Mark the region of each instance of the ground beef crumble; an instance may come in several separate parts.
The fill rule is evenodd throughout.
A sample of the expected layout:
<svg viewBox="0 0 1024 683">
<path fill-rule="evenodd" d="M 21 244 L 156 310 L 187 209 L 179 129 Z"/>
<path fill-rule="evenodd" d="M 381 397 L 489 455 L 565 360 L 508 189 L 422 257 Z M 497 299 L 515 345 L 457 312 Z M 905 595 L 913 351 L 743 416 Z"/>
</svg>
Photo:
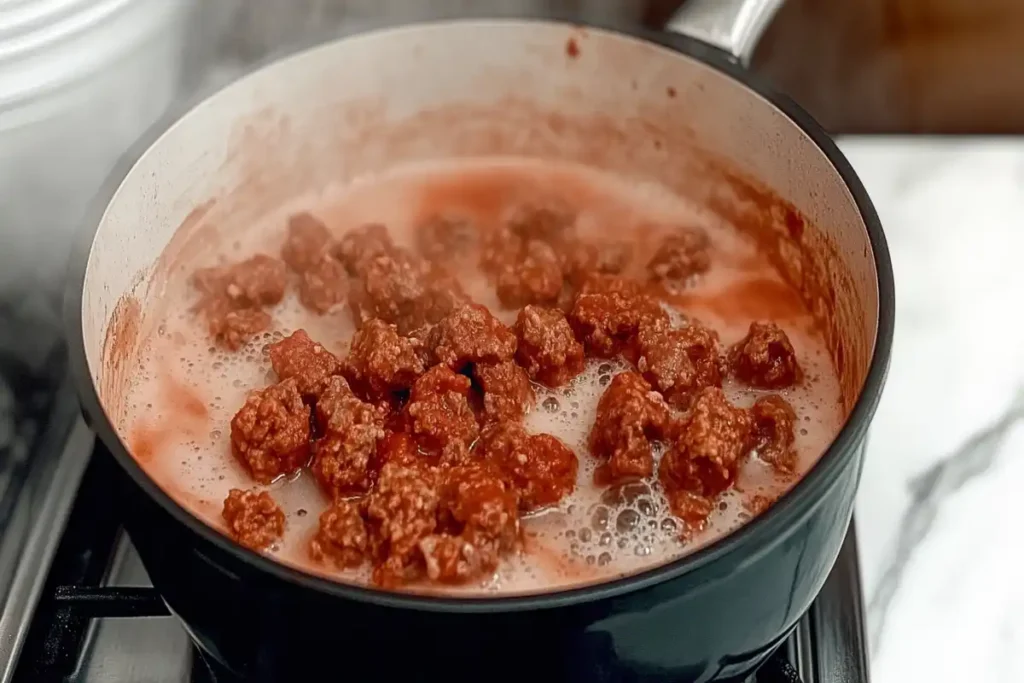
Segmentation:
<svg viewBox="0 0 1024 683">
<path fill-rule="evenodd" d="M 717 495 L 732 485 L 742 460 L 749 452 L 749 442 L 752 424 L 749 412 L 732 405 L 718 387 L 702 389 L 696 397 L 689 416 L 680 430 L 676 441 L 663 456 L 659 469 L 659 478 L 670 495 L 683 490 L 697 497 L 710 498 Z M 688 509 L 686 515 L 676 513 L 682 518 L 693 517 L 693 509 Z M 694 503 L 690 496 L 682 496 L 689 506 Z"/>
<path fill-rule="evenodd" d="M 519 543 L 520 529 L 517 494 L 501 477 L 497 471 L 487 465 L 471 464 L 452 468 L 444 474 L 441 490 L 439 517 L 442 533 L 427 537 L 420 542 L 428 577 L 433 580 L 448 583 L 460 583 L 495 570 L 502 554 L 515 549 Z"/>
<path fill-rule="evenodd" d="M 663 398 L 637 373 L 629 371 L 616 375 L 611 381 L 598 403 L 596 419 L 589 437 L 589 447 L 592 454 L 605 462 L 597 472 L 598 484 L 614 484 L 651 475 L 654 468 L 653 443 L 664 438 L 670 422 L 670 412 Z"/>
<path fill-rule="evenodd" d="M 285 516 L 268 492 L 245 491 L 233 488 L 224 502 L 222 515 L 231 536 L 241 544 L 253 550 L 264 550 L 282 537 L 285 529 Z"/>
<path fill-rule="evenodd" d="M 499 270 L 496 276 L 495 285 L 497 295 L 502 304 L 508 308 L 517 308 L 529 304 L 552 304 L 557 302 L 562 291 L 563 283 L 562 264 L 555 250 L 547 243 L 536 240 L 529 240 L 520 250 L 518 257 L 512 260 Z"/>
<path fill-rule="evenodd" d="M 507 216 L 505 226 L 509 232 L 520 239 L 553 242 L 563 240 L 574 228 L 576 220 L 576 212 L 564 202 L 552 200 L 542 202 L 532 201 L 519 204 Z"/>
<path fill-rule="evenodd" d="M 443 463 L 456 463 L 464 460 L 469 448 L 480 432 L 476 416 L 469 402 L 471 383 L 468 378 L 440 365 L 430 369 L 413 384 L 406 410 L 410 432 L 422 452 L 430 455 Z"/>
<path fill-rule="evenodd" d="M 710 268 L 710 241 L 706 232 L 698 228 L 680 228 L 663 240 L 648 265 L 649 277 L 654 281 L 672 288 L 678 288 L 685 285 L 693 276 L 705 273 Z"/>
<path fill-rule="evenodd" d="M 345 267 L 329 253 L 325 253 L 300 275 L 299 294 L 299 300 L 306 308 L 318 314 L 325 314 L 339 307 L 345 300 L 348 289 L 348 277 Z"/>
<path fill-rule="evenodd" d="M 287 283 L 287 274 L 284 262 L 263 254 L 258 254 L 250 258 L 232 265 L 200 269 L 195 272 L 192 279 L 194 285 L 204 297 L 225 297 L 238 307 L 255 306 L 270 306 L 279 303 L 283 297 Z"/>
<path fill-rule="evenodd" d="M 261 307 L 276 305 L 283 298 L 287 283 L 287 275 L 285 262 L 260 254 L 241 262 L 231 265 L 199 269 L 192 274 L 191 282 L 201 296 L 194 309 L 205 318 L 210 335 L 219 344 L 231 350 L 238 350 L 253 336 L 269 328 L 272 323 L 271 317 Z"/>
<path fill-rule="evenodd" d="M 338 358 L 319 343 L 312 340 L 305 331 L 300 329 L 289 336 L 268 346 L 267 351 L 274 371 L 280 380 L 294 380 L 300 394 L 308 400 L 317 397 L 322 390 L 325 381 L 331 376 L 340 374 L 342 365 Z"/>
<path fill-rule="evenodd" d="M 422 256 L 435 263 L 445 265 L 458 261 L 475 248 L 478 238 L 479 230 L 469 219 L 456 215 L 438 214 L 430 217 L 415 230 L 417 249 Z"/>
<path fill-rule="evenodd" d="M 310 409 L 303 401 L 294 379 L 287 379 L 278 384 L 250 392 L 243 406 L 231 420 L 231 441 L 233 454 L 245 466 L 256 481 L 266 484 L 283 475 L 291 473 L 306 464 L 310 450 Z"/>
<path fill-rule="evenodd" d="M 346 233 L 332 248 L 331 252 L 345 267 L 352 276 L 363 276 L 372 259 L 391 254 L 396 248 L 385 225 L 373 223 L 361 226 Z"/>
<path fill-rule="evenodd" d="M 326 495 L 332 499 L 365 493 L 371 486 L 374 474 L 372 467 L 378 443 L 385 435 L 383 412 L 376 406 L 362 401 L 352 393 L 347 383 L 342 377 L 332 376 L 316 403 L 316 417 L 320 438 L 314 443 L 311 470 Z"/>
<path fill-rule="evenodd" d="M 564 313 L 558 309 L 527 306 L 519 312 L 514 328 L 518 341 L 516 358 L 531 378 L 550 387 L 561 386 L 578 375 L 584 369 L 584 348 L 576 339 Z"/>
<path fill-rule="evenodd" d="M 292 270 L 298 273 L 303 273 L 313 267 L 329 249 L 332 240 L 331 235 L 324 223 L 314 216 L 307 212 L 301 212 L 291 216 L 288 220 L 286 238 L 281 250 L 281 258 Z"/>
<path fill-rule="evenodd" d="M 610 358 L 630 349 L 641 326 L 653 328 L 668 325 L 668 316 L 656 300 L 647 293 L 635 282 L 612 276 L 590 277 L 584 284 L 576 298 L 568 318 L 578 338 L 583 342 L 588 353 L 601 358 Z"/>
<path fill-rule="evenodd" d="M 485 460 L 494 464 L 509 478 L 518 492 L 520 508 L 525 511 L 532 511 L 556 504 L 575 489 L 578 467 L 576 454 L 554 436 L 547 434 L 530 435 L 517 423 L 507 422 L 494 425 L 483 432 L 476 448 L 477 454 Z"/>
<path fill-rule="evenodd" d="M 357 327 L 372 319 L 377 318 L 396 325 L 400 333 L 409 334 L 425 326 L 435 324 L 467 299 L 457 281 L 439 269 L 402 250 L 394 249 L 390 252 L 370 258 L 364 266 L 360 275 L 353 279 L 349 303 Z"/>
<path fill-rule="evenodd" d="M 522 418 L 530 409 L 536 397 L 533 388 L 525 371 L 512 360 L 492 364 L 480 363 L 473 366 L 473 375 L 483 392 L 483 408 L 486 419 L 492 421 L 517 420 Z"/>
<path fill-rule="evenodd" d="M 271 328 L 273 322 L 271 317 L 264 309 L 249 307 L 238 308 L 228 299 L 223 297 L 207 299 L 200 303 L 197 310 L 205 317 L 209 334 L 217 344 L 232 351 L 237 351 L 250 341 L 254 336 Z"/>
<path fill-rule="evenodd" d="M 562 264 L 563 274 L 571 285 L 579 288 L 591 275 L 619 275 L 628 267 L 633 257 L 633 250 L 629 244 L 622 242 L 595 243 L 572 238 L 562 242 L 557 248 Z"/>
<path fill-rule="evenodd" d="M 729 361 L 733 374 L 739 379 L 754 387 L 766 389 L 780 389 L 789 387 L 799 382 L 802 374 L 792 344 L 783 330 L 774 322 L 752 322 L 747 335 L 731 348 L 729 354 Z"/>
<path fill-rule="evenodd" d="M 663 395 L 670 404 L 683 408 L 688 407 L 694 393 L 706 387 L 722 385 L 722 362 L 717 333 L 695 320 L 691 320 L 684 327 L 671 329 L 658 326 L 652 327 L 642 327 L 637 336 L 636 349 L 637 356 L 636 367 L 650 384 Z"/>
<path fill-rule="evenodd" d="M 329 560 L 338 568 L 351 568 L 360 566 L 365 560 L 369 550 L 369 535 L 358 502 L 339 500 L 331 504 L 320 516 L 318 531 L 310 543 L 310 557 L 316 561 L 321 562 Z"/>
<path fill-rule="evenodd" d="M 392 587 L 421 578 L 426 573 L 426 565 L 419 547 L 421 541 L 434 532 L 437 526 L 437 513 L 440 500 L 439 475 L 435 469 L 424 466 L 408 466 L 397 463 L 388 463 L 383 466 L 376 485 L 367 497 L 366 510 L 371 551 L 377 562 L 373 575 L 374 583 L 384 587 Z"/>
<path fill-rule="evenodd" d="M 485 306 L 469 304 L 458 308 L 440 321 L 431 331 L 429 343 L 438 362 L 454 370 L 460 370 L 472 363 L 498 363 L 512 359 L 516 351 L 516 336 L 510 329 L 491 314 Z"/>
<path fill-rule="evenodd" d="M 349 354 L 344 363 L 345 374 L 356 391 L 372 401 L 378 401 L 392 393 L 409 389 L 415 381 L 425 370 L 421 340 L 400 335 L 396 326 L 377 319 L 371 319 L 353 336 Z"/>
<path fill-rule="evenodd" d="M 756 451 L 759 458 L 773 466 L 777 470 L 783 473 L 791 473 L 795 468 L 797 455 L 793 445 L 795 439 L 794 428 L 797 416 L 791 405 L 782 397 L 774 394 L 759 398 L 752 407 L 751 412 L 753 423 L 751 446 Z"/>
</svg>

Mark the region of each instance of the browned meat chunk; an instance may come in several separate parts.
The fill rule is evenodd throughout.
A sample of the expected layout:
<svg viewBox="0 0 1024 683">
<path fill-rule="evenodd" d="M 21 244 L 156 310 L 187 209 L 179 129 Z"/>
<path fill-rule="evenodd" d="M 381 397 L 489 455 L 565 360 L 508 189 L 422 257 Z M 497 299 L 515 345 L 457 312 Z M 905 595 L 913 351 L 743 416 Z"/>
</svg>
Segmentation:
<svg viewBox="0 0 1024 683">
<path fill-rule="evenodd" d="M 415 329 L 421 325 L 425 316 L 423 310 L 426 291 L 424 280 L 426 272 L 422 264 L 402 252 L 394 252 L 373 257 L 366 262 L 361 276 L 354 281 L 350 301 L 357 326 L 376 318 L 398 325 L 403 334 Z"/>
<path fill-rule="evenodd" d="M 208 299 L 201 303 L 199 309 L 206 319 L 208 332 L 218 344 L 232 351 L 237 351 L 256 335 L 269 329 L 272 324 L 271 316 L 262 309 L 253 307 L 236 308 L 228 298 L 224 297 Z"/>
<path fill-rule="evenodd" d="M 395 247 L 385 226 L 380 224 L 368 224 L 347 232 L 336 244 L 332 250 L 333 255 L 343 264 L 350 274 L 360 276 L 364 274 L 371 261 L 380 256 L 390 255 L 395 251 Z"/>
<path fill-rule="evenodd" d="M 269 345 L 268 352 L 272 366 L 280 381 L 294 379 L 300 394 L 308 399 L 318 396 L 326 379 L 341 372 L 341 363 L 337 357 L 320 344 L 312 340 L 305 331 L 300 329 L 285 339 Z"/>
<path fill-rule="evenodd" d="M 577 337 L 582 340 L 588 352 L 595 356 L 610 358 L 626 350 L 634 343 L 636 335 L 642 324 L 653 328 L 667 325 L 668 316 L 657 302 L 633 282 L 610 276 L 588 278 L 576 298 L 569 319 Z"/>
<path fill-rule="evenodd" d="M 797 454 L 793 447 L 795 437 L 794 430 L 796 415 L 791 405 L 779 395 L 768 395 L 757 400 L 751 410 L 753 425 L 751 445 L 760 459 L 768 463 L 780 472 L 789 473 L 793 471 L 796 464 Z"/>
<path fill-rule="evenodd" d="M 524 370 L 511 360 L 493 364 L 481 363 L 473 366 L 473 375 L 483 392 L 483 402 L 484 412 L 488 420 L 516 420 L 522 418 L 530 408 L 534 400 L 534 391 L 529 379 Z"/>
<path fill-rule="evenodd" d="M 551 304 L 557 301 L 562 290 L 563 280 L 561 263 L 555 251 L 546 243 L 536 240 L 528 241 L 517 258 L 504 266 L 496 276 L 496 293 L 503 305 L 509 308 L 517 308 L 529 304 Z"/>
<path fill-rule="evenodd" d="M 666 494 L 672 514 L 685 522 L 686 528 L 683 535 L 688 536 L 703 530 L 714 508 L 714 503 L 711 498 L 683 489 L 666 490 Z"/>
<path fill-rule="evenodd" d="M 420 541 L 435 531 L 437 524 L 437 513 L 440 496 L 436 470 L 426 467 L 411 467 L 389 462 L 383 466 L 376 485 L 367 498 L 366 512 L 371 546 L 378 563 L 373 574 L 374 583 L 384 587 L 394 587 L 423 576 L 426 569 L 422 554 L 419 549 Z"/>
<path fill-rule="evenodd" d="M 428 578 L 445 583 L 461 583 L 492 571 L 497 567 L 501 554 L 515 548 L 519 540 L 520 530 L 516 494 L 492 468 L 479 465 L 454 467 L 446 473 L 441 492 L 440 515 L 444 531 L 440 534 L 429 536 L 420 542 Z"/>
<path fill-rule="evenodd" d="M 467 377 L 453 372 L 444 366 L 435 366 L 417 379 L 412 388 L 406 410 L 410 431 L 421 450 L 444 463 L 457 462 L 464 459 L 469 447 L 478 435 L 479 427 L 468 397 L 472 384 Z"/>
<path fill-rule="evenodd" d="M 446 472 L 441 490 L 440 517 L 446 530 L 456 533 L 475 546 L 479 553 L 492 555 L 494 560 L 482 562 L 484 568 L 492 569 L 497 565 L 499 553 L 512 550 L 519 541 L 519 499 L 514 489 L 503 480 L 499 471 L 484 464 L 457 466 Z"/>
<path fill-rule="evenodd" d="M 458 371 L 471 363 L 497 363 L 513 359 L 516 349 L 516 337 L 510 329 L 491 314 L 485 306 L 470 304 L 460 307 L 441 320 L 432 330 L 430 336 L 430 345 L 438 362 Z"/>
<path fill-rule="evenodd" d="M 617 275 L 622 273 L 630 263 L 633 254 L 630 245 L 626 243 L 597 243 L 578 240 L 570 240 L 557 246 L 564 274 L 571 284 L 578 287 L 589 277 L 595 275 Z"/>
<path fill-rule="evenodd" d="M 233 488 L 224 502 L 222 514 L 231 536 L 242 545 L 254 550 L 265 549 L 283 536 L 285 525 L 284 514 L 268 492 L 245 491 Z"/>
<path fill-rule="evenodd" d="M 283 297 L 287 282 L 287 271 L 283 261 L 262 254 L 258 254 L 244 261 L 232 265 L 201 269 L 193 274 L 193 283 L 204 297 L 227 297 L 237 308 L 276 305 Z"/>
<path fill-rule="evenodd" d="M 752 424 L 748 411 L 732 406 L 720 388 L 711 387 L 703 390 L 696 397 L 689 418 L 683 426 L 675 444 L 663 457 L 659 470 L 660 479 L 667 491 L 684 490 L 701 496 L 712 497 L 722 492 L 733 483 L 742 459 L 749 451 L 749 442 Z"/>
<path fill-rule="evenodd" d="M 573 231 L 576 219 L 575 211 L 571 207 L 560 201 L 547 201 L 545 202 L 526 202 L 514 208 L 506 219 L 505 226 L 512 235 L 524 240 L 540 240 L 551 242 L 561 240 Z"/>
<path fill-rule="evenodd" d="M 456 261 L 474 249 L 478 236 L 478 231 L 471 221 L 455 215 L 434 215 L 416 229 L 416 242 L 419 253 L 434 263 L 447 264 Z"/>
<path fill-rule="evenodd" d="M 310 409 L 303 402 L 294 379 L 288 379 L 278 384 L 250 392 L 245 403 L 231 421 L 231 440 L 233 453 L 248 470 L 256 481 L 266 484 L 280 476 L 294 471 L 305 464 L 309 455 L 310 427 Z"/>
<path fill-rule="evenodd" d="M 288 220 L 286 239 L 282 247 L 281 254 L 283 261 L 297 273 L 303 273 L 310 269 L 321 260 L 322 255 L 327 251 L 331 241 L 331 235 L 324 223 L 314 216 L 306 212 L 301 212 L 291 216 Z"/>
<path fill-rule="evenodd" d="M 697 390 L 711 386 L 721 386 L 722 377 L 720 352 L 717 333 L 692 319 L 686 326 L 676 329 L 642 327 L 637 337 L 637 367 L 647 381 L 664 396 L 670 404 L 686 408 Z"/>
<path fill-rule="evenodd" d="M 393 392 L 409 389 L 413 383 L 425 370 L 421 354 L 421 344 L 418 340 L 400 335 L 395 326 L 378 319 L 374 319 L 367 322 L 353 337 L 349 355 L 345 362 L 345 372 L 356 391 L 373 401 L 379 401 Z"/>
<path fill-rule="evenodd" d="M 370 260 L 362 277 L 354 281 L 350 297 L 350 303 L 357 326 L 371 319 L 378 318 L 397 325 L 400 334 L 409 334 L 426 325 L 436 323 L 451 312 L 465 297 L 456 280 L 401 251 L 395 251 L 391 254 L 381 255 Z"/>
<path fill-rule="evenodd" d="M 524 240 L 514 234 L 506 228 L 502 227 L 486 234 L 483 240 L 479 264 L 481 270 L 493 278 L 508 268 L 512 267 L 518 261 L 525 246 Z"/>
<path fill-rule="evenodd" d="M 594 456 L 607 461 L 597 473 L 598 482 L 614 484 L 630 479 L 650 476 L 653 472 L 653 441 L 663 438 L 669 425 L 670 414 L 664 399 L 636 372 L 623 372 L 614 377 L 599 401 L 596 419 L 589 438 L 589 447 Z"/>
<path fill-rule="evenodd" d="M 666 237 L 655 253 L 648 265 L 648 270 L 652 280 L 672 287 L 683 286 L 692 277 L 706 272 L 710 266 L 710 241 L 706 233 L 698 228 L 683 228 Z"/>
<path fill-rule="evenodd" d="M 481 576 L 487 571 L 492 571 L 497 564 L 498 558 L 488 547 L 479 548 L 461 535 L 455 535 L 448 533 L 426 535 L 419 543 L 419 549 L 423 557 L 426 576 L 432 581 L 449 584 L 461 584 Z"/>
<path fill-rule="evenodd" d="M 283 262 L 264 255 L 258 255 L 234 265 L 200 269 L 193 274 L 192 282 L 202 296 L 194 308 L 205 317 L 211 336 L 221 345 L 232 350 L 237 350 L 256 334 L 269 328 L 272 322 L 270 316 L 259 307 L 278 303 L 283 297 L 287 280 L 286 266 Z"/>
<path fill-rule="evenodd" d="M 427 325 L 435 324 L 460 307 L 470 302 L 457 279 L 444 270 L 437 267 L 431 267 L 427 273 L 425 281 L 426 293 L 424 318 Z"/>
<path fill-rule="evenodd" d="M 360 566 L 367 556 L 369 549 L 369 536 L 358 506 L 355 502 L 339 500 L 335 502 L 322 513 L 319 520 L 319 530 L 310 543 L 310 554 L 313 560 L 320 562 L 330 559 L 337 568 L 351 568 Z"/>
<path fill-rule="evenodd" d="M 575 489 L 579 461 L 574 452 L 556 438 L 548 434 L 530 435 L 520 425 L 513 423 L 504 423 L 490 427 L 482 433 L 477 451 L 483 459 L 497 466 L 511 482 L 519 494 L 520 510 L 530 511 L 554 505 Z"/>
<path fill-rule="evenodd" d="M 337 259 L 325 252 L 320 258 L 301 274 L 299 292 L 300 301 L 308 309 L 319 314 L 324 314 L 334 309 L 344 302 L 348 288 L 348 276 L 344 266 Z"/>
<path fill-rule="evenodd" d="M 516 207 L 501 226 L 489 234 L 484 241 L 480 262 L 481 269 L 495 277 L 509 270 L 516 270 L 524 260 L 530 250 L 529 244 L 534 243 L 542 262 L 548 262 L 549 253 L 540 247 L 547 246 L 552 247 L 569 239 L 574 229 L 575 215 L 571 208 L 559 202 L 542 203 L 530 202 Z M 557 281 L 561 283 L 561 259 L 555 259 L 559 262 Z M 515 279 L 511 276 L 507 276 L 510 283 Z"/>
<path fill-rule="evenodd" d="M 516 358 L 531 378 L 550 387 L 561 386 L 582 372 L 584 365 L 584 347 L 577 341 L 565 316 L 560 310 L 527 305 L 519 314 L 514 328 L 518 341 Z"/>
<path fill-rule="evenodd" d="M 394 431 L 388 433 L 377 445 L 376 460 L 373 465 L 373 469 L 378 472 L 386 463 L 396 463 L 405 466 L 414 466 L 428 461 L 420 452 L 414 438 L 405 431 Z"/>
<path fill-rule="evenodd" d="M 753 322 L 750 326 L 747 336 L 730 349 L 729 360 L 733 372 L 737 378 L 752 386 L 767 389 L 779 389 L 788 387 L 800 381 L 801 371 L 793 348 L 785 332 L 773 322 Z"/>
<path fill-rule="evenodd" d="M 355 397 L 343 377 L 333 376 L 327 380 L 326 386 L 315 405 L 318 428 L 322 436 L 316 442 L 313 449 L 314 457 L 311 469 L 323 491 L 331 499 L 364 493 L 371 486 L 373 477 L 372 462 L 377 450 L 378 441 L 384 437 L 384 415 L 380 409 Z"/>
</svg>

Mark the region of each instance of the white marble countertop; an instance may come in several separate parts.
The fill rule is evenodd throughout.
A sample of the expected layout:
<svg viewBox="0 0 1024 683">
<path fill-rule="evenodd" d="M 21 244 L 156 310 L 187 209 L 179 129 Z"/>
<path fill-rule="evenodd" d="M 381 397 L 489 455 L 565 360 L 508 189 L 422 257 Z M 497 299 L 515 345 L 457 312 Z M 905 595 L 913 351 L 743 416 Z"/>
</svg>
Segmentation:
<svg viewBox="0 0 1024 683">
<path fill-rule="evenodd" d="M 1024 139 L 850 138 L 839 141 L 873 198 L 889 240 L 896 282 L 896 333 L 888 382 L 869 439 L 868 457 L 856 505 L 874 683 L 1024 681 L 1024 541 L 1016 502 L 1024 493 L 1024 321 L 1021 314 L 1024 279 Z"/>
</svg>

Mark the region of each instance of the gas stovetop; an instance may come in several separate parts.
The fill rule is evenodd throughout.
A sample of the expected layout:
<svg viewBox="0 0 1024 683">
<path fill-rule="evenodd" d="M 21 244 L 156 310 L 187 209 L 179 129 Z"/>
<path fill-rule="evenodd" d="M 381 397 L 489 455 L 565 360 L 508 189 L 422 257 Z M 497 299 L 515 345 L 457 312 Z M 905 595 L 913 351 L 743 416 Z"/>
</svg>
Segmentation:
<svg viewBox="0 0 1024 683">
<path fill-rule="evenodd" d="M 17 479 L 0 479 L 0 521 L 4 525 L 0 553 L 0 683 L 47 681 L 90 683 L 149 681 L 156 683 L 195 683 L 232 680 L 226 673 L 214 671 L 197 651 L 179 622 L 168 614 L 120 523 L 116 506 L 106 485 L 116 464 L 80 419 L 72 393 L 65 384 L 52 394 L 48 412 L 40 418 L 38 407 L 33 414 L 38 434 L 16 459 L 0 450 L 0 463 L 20 462 Z M 864 618 L 855 534 L 852 526 L 839 558 L 822 591 L 787 642 L 749 683 L 868 683 Z M 15 421 L 28 419 L 20 413 Z"/>
</svg>

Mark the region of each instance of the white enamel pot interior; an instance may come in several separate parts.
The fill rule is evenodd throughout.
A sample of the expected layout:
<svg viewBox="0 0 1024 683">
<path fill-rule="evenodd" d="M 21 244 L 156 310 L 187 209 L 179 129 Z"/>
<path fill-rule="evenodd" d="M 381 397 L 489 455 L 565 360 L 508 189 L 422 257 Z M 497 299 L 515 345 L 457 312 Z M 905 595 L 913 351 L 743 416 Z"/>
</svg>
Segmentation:
<svg viewBox="0 0 1024 683">
<path fill-rule="evenodd" d="M 228 86 L 189 111 L 154 141 L 119 182 L 80 261 L 72 270 L 71 316 L 80 328 L 84 366 L 107 422 L 127 448 L 122 426 L 124 389 L 135 371 L 137 351 L 154 329 L 145 311 L 158 307 L 165 278 L 181 275 L 189 257 L 201 258 L 210 234 L 224 240 L 285 209 L 295 198 L 406 162 L 486 154 L 516 155 L 576 161 L 657 182 L 730 215 L 756 219 L 763 242 L 824 321 L 851 414 L 874 409 L 856 402 L 867 379 L 880 385 L 886 359 L 875 357 L 876 340 L 891 336 L 891 275 L 878 222 L 859 182 L 835 147 L 805 114 L 744 81 L 743 71 L 691 39 L 662 37 L 664 45 L 613 32 L 546 21 L 466 20 L 412 25 L 348 37 L 280 60 Z M 172 264 L 159 259 L 173 238 L 178 256 Z"/>
</svg>

